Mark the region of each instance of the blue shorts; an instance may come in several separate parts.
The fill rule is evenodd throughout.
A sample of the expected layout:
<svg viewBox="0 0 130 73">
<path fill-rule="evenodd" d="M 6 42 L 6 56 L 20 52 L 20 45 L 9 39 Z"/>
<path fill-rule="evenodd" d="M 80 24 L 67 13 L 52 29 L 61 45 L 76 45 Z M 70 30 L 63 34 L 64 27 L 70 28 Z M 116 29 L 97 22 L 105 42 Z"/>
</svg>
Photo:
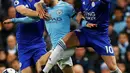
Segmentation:
<svg viewBox="0 0 130 73">
<path fill-rule="evenodd" d="M 112 47 L 110 43 L 110 39 L 108 35 L 108 33 L 103 33 L 102 31 L 102 33 L 98 31 L 95 30 L 97 29 L 91 29 L 84 27 L 83 28 L 75 30 L 74 32 L 75 32 L 77 37 L 78 37 L 80 44 L 80 46 L 87 47 L 92 47 L 95 51 L 96 52 L 100 55 L 113 56 L 114 56 L 114 52 Z"/>
<path fill-rule="evenodd" d="M 19 57 L 19 61 L 20 61 L 20 68 L 22 70 L 30 66 L 36 65 L 36 62 L 39 60 L 42 55 L 46 54 L 48 52 L 46 51 L 46 47 L 32 48 L 31 47 L 30 48 L 28 47 L 26 48 L 24 47 L 24 50 L 20 50 L 23 49 L 22 47 L 18 47 L 18 57 Z M 29 50 L 27 50 L 28 48 Z M 40 46 L 40 45 L 37 45 Z M 24 51 L 25 50 L 25 51 Z"/>
</svg>

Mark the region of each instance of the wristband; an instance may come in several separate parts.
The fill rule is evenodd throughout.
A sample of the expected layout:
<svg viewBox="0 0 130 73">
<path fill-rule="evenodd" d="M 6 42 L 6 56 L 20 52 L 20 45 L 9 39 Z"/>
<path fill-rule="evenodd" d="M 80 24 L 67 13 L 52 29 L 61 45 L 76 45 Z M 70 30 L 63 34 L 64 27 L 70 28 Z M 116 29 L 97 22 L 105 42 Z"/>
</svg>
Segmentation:
<svg viewBox="0 0 130 73">
<path fill-rule="evenodd" d="M 82 27 L 86 26 L 88 22 L 84 19 L 82 18 L 80 22 L 80 24 Z"/>
<path fill-rule="evenodd" d="M 13 18 L 12 17 L 11 22 L 15 23 L 15 18 Z"/>
<path fill-rule="evenodd" d="M 82 18 L 80 21 L 80 24 L 81 26 L 84 19 Z"/>
</svg>

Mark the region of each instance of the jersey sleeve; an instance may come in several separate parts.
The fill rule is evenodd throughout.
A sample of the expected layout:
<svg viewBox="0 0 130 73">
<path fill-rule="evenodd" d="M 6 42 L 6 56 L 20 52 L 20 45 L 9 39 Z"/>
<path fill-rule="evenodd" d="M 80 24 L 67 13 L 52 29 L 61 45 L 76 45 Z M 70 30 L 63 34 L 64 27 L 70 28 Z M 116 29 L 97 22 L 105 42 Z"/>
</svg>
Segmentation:
<svg viewBox="0 0 130 73">
<path fill-rule="evenodd" d="M 16 23 L 21 23 L 26 24 L 35 22 L 41 20 L 38 18 L 34 18 L 28 17 L 24 17 L 22 18 L 15 18 L 11 19 L 12 22 L 18 24 Z"/>
<path fill-rule="evenodd" d="M 13 4 L 15 8 L 16 7 L 20 5 L 23 5 L 23 0 L 13 0 Z"/>
</svg>

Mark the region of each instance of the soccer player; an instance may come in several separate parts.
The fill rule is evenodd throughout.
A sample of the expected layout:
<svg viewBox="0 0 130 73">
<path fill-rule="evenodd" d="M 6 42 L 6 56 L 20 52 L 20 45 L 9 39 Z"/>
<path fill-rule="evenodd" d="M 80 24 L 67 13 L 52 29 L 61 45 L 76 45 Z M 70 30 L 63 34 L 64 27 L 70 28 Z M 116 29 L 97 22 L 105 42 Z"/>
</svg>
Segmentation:
<svg viewBox="0 0 130 73">
<path fill-rule="evenodd" d="M 46 47 L 43 36 L 44 28 L 44 22 L 43 20 L 39 20 L 39 21 L 31 23 L 27 25 L 21 23 L 20 22 L 17 26 L 16 36 L 18 45 L 18 55 L 21 67 L 21 69 L 22 73 L 33 73 L 32 70 L 31 66 L 32 67 L 34 64 L 35 66 L 37 62 L 40 58 L 40 57 L 46 53 Z M 33 17 L 38 17 L 38 12 L 34 11 L 35 9 L 34 4 L 38 1 L 32 0 L 14 0 L 14 5 L 17 11 L 17 18 L 28 16 Z"/>
<path fill-rule="evenodd" d="M 50 69 L 54 66 L 59 59 L 60 57 L 58 56 L 62 55 L 64 50 L 67 49 L 77 46 L 84 46 L 84 47 L 88 46 L 93 47 L 96 52 L 100 55 L 107 65 L 111 72 L 112 73 L 122 73 L 118 67 L 117 68 L 116 60 L 114 54 L 114 52 L 110 43 L 110 40 L 108 34 L 109 18 L 110 0 L 81 0 L 81 5 L 82 3 L 81 10 L 85 18 L 88 22 L 84 24 L 90 23 L 97 24 L 97 27 L 92 29 L 93 28 L 82 27 L 82 28 L 69 33 L 59 41 L 57 45 L 54 50 L 50 56 L 46 65 L 44 69 L 43 68 L 44 73 L 48 73 Z M 81 22 L 83 21 L 85 20 L 81 20 Z"/>
</svg>

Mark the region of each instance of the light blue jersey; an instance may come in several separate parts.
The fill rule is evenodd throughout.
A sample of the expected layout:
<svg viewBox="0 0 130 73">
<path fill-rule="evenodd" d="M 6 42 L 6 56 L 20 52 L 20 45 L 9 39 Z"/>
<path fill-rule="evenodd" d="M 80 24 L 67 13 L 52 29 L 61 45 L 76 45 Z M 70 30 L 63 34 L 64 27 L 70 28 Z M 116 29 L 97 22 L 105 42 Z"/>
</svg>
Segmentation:
<svg viewBox="0 0 130 73">
<path fill-rule="evenodd" d="M 74 14 L 74 10 L 73 6 L 67 3 L 68 2 L 58 1 L 60 2 L 56 5 L 52 7 L 47 7 L 48 12 L 51 16 L 51 19 L 47 21 L 45 21 L 46 28 L 50 36 L 52 44 L 52 48 L 55 48 L 56 44 L 57 46 L 58 40 L 59 40 L 65 36 L 66 34 L 70 32 L 70 19 L 73 14 Z M 14 19 L 13 22 L 22 22 L 27 23 L 32 22 L 37 20 L 39 19 L 32 18 L 34 19 L 27 17 L 19 19 Z"/>
<path fill-rule="evenodd" d="M 45 21 L 46 27 L 48 32 L 50 36 L 53 47 L 54 48 L 57 44 L 59 39 L 63 38 L 66 34 L 70 32 L 70 19 L 73 13 L 73 9 L 74 10 L 72 6 L 69 4 L 65 2 L 61 1 L 59 1 L 59 2 L 56 6 L 47 8 L 48 9 L 48 13 L 51 15 L 52 19 L 48 21 Z"/>
</svg>

